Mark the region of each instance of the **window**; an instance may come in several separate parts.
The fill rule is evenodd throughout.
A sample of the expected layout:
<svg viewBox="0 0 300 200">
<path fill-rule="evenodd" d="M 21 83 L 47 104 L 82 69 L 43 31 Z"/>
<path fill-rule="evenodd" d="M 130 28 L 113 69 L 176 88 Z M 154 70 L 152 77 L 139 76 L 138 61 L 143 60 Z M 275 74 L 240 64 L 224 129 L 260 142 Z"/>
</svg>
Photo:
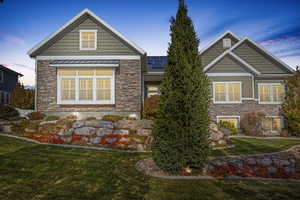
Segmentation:
<svg viewBox="0 0 300 200">
<path fill-rule="evenodd" d="M 0 91 L 0 104 L 4 103 L 4 92 Z"/>
<path fill-rule="evenodd" d="M 230 48 L 231 46 L 231 39 L 229 38 L 224 38 L 223 41 L 223 48 Z"/>
<path fill-rule="evenodd" d="M 80 30 L 80 50 L 96 50 L 97 48 L 97 30 Z"/>
<path fill-rule="evenodd" d="M 114 104 L 114 69 L 59 69 L 58 72 L 58 104 Z"/>
<path fill-rule="evenodd" d="M 159 95 L 160 93 L 159 86 L 152 85 L 148 85 L 147 88 L 147 97 L 151 97 L 153 95 Z"/>
<path fill-rule="evenodd" d="M 232 123 L 236 128 L 239 128 L 240 116 L 217 116 L 217 123 L 219 123 L 221 121 Z"/>
<path fill-rule="evenodd" d="M 261 83 L 259 84 L 258 85 L 259 99 L 259 103 L 264 104 L 281 104 L 284 99 L 285 94 L 284 87 L 282 84 L 278 83 Z"/>
<path fill-rule="evenodd" d="M 214 103 L 241 103 L 241 82 L 213 82 L 213 89 Z"/>
<path fill-rule="evenodd" d="M 282 127 L 282 121 L 280 116 L 268 116 L 263 122 L 264 125 L 266 129 L 271 131 L 273 133 L 279 133 L 281 131 Z"/>
<path fill-rule="evenodd" d="M 4 73 L 1 69 L 0 71 L 0 83 L 3 83 L 4 81 Z"/>
</svg>

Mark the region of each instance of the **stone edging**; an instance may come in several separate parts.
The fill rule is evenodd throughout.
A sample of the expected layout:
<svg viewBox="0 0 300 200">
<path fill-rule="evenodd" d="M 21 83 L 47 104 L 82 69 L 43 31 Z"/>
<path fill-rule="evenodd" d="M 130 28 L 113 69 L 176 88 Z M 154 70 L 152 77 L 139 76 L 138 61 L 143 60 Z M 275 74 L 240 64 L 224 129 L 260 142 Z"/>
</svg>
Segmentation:
<svg viewBox="0 0 300 200">
<path fill-rule="evenodd" d="M 189 180 L 197 179 L 216 180 L 253 180 L 260 181 L 258 180 L 265 181 L 277 181 L 296 182 L 300 182 L 300 180 L 294 179 L 272 178 L 252 177 L 246 177 L 234 176 L 230 176 L 222 178 L 218 177 L 218 178 L 211 176 L 169 176 L 151 173 L 146 172 L 140 168 L 138 167 L 140 163 L 144 161 L 145 160 L 149 160 L 153 158 L 148 158 L 138 161 L 134 166 L 134 168 L 138 171 L 152 177 L 167 179 Z"/>
<path fill-rule="evenodd" d="M 240 135 L 237 135 L 233 136 L 228 136 L 228 138 L 243 138 L 258 139 L 293 139 L 300 140 L 300 137 L 281 137 L 277 136 L 271 137 L 265 136 L 267 137 L 261 136 L 262 137 L 256 136 L 252 136 Z"/>
<path fill-rule="evenodd" d="M 38 142 L 38 141 L 27 138 L 22 137 L 13 135 L 5 134 L 0 133 L 0 136 L 3 136 L 17 139 L 21 140 L 38 144 L 43 145 L 53 146 L 62 147 L 72 148 L 87 149 L 95 150 L 106 151 L 124 152 L 129 153 L 150 153 L 149 151 L 131 150 L 125 150 L 117 149 L 102 147 L 84 146 L 75 145 L 61 144 L 44 143 Z"/>
</svg>

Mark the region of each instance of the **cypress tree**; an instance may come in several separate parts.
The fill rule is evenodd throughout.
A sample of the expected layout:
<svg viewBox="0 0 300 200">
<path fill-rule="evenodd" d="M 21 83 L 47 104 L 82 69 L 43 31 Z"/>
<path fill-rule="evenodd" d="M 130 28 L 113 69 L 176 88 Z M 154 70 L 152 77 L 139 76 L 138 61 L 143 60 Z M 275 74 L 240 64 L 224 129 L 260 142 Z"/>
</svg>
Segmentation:
<svg viewBox="0 0 300 200">
<path fill-rule="evenodd" d="M 183 0 L 179 0 L 179 7 L 175 19 L 172 17 L 170 21 L 170 33 L 171 39 L 168 50 L 168 63 L 166 67 L 161 87 L 160 108 L 159 113 L 154 125 L 153 134 L 154 139 L 152 147 L 153 157 L 156 164 L 163 170 L 172 173 L 176 173 L 180 172 L 185 168 L 190 168 L 194 171 L 201 171 L 206 164 L 210 151 L 209 138 L 209 125 L 210 121 L 209 114 L 209 105 L 210 97 L 209 83 L 207 78 L 203 71 L 200 57 L 198 51 L 199 41 L 196 35 L 192 21 L 187 14 L 188 10 Z"/>
</svg>

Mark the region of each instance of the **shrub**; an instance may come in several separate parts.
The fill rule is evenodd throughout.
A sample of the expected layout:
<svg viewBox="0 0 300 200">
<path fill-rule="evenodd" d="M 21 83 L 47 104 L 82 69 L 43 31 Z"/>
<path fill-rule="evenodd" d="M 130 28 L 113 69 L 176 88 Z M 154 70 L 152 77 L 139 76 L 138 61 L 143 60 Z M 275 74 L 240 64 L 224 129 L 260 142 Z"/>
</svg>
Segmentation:
<svg viewBox="0 0 300 200">
<path fill-rule="evenodd" d="M 44 114 L 40 112 L 32 112 L 28 114 L 27 117 L 31 120 L 43 120 L 45 118 L 45 114 Z"/>
<path fill-rule="evenodd" d="M 16 124 L 12 127 L 12 131 L 16 134 L 24 134 L 25 132 L 25 127 L 26 129 L 29 124 L 30 124 L 30 120 L 26 119 L 22 120 L 21 121 L 21 122 Z"/>
<path fill-rule="evenodd" d="M 247 113 L 247 114 L 243 116 L 240 123 L 241 129 L 245 135 L 256 136 L 260 136 L 264 135 L 265 130 L 266 131 L 263 125 L 263 122 L 265 119 L 266 118 L 264 113 L 258 112 L 250 112 L 252 113 Z"/>
<path fill-rule="evenodd" d="M 88 117 L 86 118 L 84 119 L 86 120 L 96 120 L 96 117 Z"/>
<path fill-rule="evenodd" d="M 22 109 L 33 109 L 34 107 L 34 102 L 35 90 L 31 89 L 25 89 L 23 85 L 19 83 L 17 83 L 17 84 L 11 95 L 10 100 L 12 106 Z"/>
<path fill-rule="evenodd" d="M 221 121 L 217 124 L 221 127 L 223 127 L 230 130 L 231 131 L 233 135 L 235 135 L 239 134 L 239 130 L 234 126 L 234 124 L 227 121 Z"/>
<path fill-rule="evenodd" d="M 152 96 L 146 99 L 144 103 L 144 107 L 143 114 L 146 119 L 156 119 L 159 111 L 159 102 L 160 96 L 158 95 L 152 95 Z"/>
<path fill-rule="evenodd" d="M 104 115 L 102 118 L 102 120 L 107 121 L 116 122 L 123 119 L 123 117 L 118 115 Z"/>
<path fill-rule="evenodd" d="M 13 107 L 8 105 L 0 105 L 0 119 L 4 120 L 8 120 L 12 118 L 18 117 L 19 115 L 18 111 Z"/>
<path fill-rule="evenodd" d="M 47 121 L 53 121 L 58 120 L 61 118 L 58 116 L 48 116 L 44 119 Z"/>
<path fill-rule="evenodd" d="M 289 77 L 286 82 L 287 87 L 287 91 L 286 98 L 283 104 L 282 105 L 282 111 L 285 118 L 285 125 L 288 130 L 292 135 L 296 136 L 300 136 L 300 71 L 298 66 L 294 76 Z"/>
<path fill-rule="evenodd" d="M 68 115 L 64 118 L 71 120 L 76 120 L 78 117 L 76 115 L 72 114 Z"/>
</svg>

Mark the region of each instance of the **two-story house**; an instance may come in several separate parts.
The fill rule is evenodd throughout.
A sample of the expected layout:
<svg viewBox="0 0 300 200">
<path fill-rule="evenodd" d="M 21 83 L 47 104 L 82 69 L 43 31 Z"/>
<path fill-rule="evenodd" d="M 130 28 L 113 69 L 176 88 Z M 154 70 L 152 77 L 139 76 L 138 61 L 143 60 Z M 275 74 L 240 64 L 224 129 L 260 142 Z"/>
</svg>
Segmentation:
<svg viewBox="0 0 300 200">
<path fill-rule="evenodd" d="M 8 68 L 2 65 L 0 65 L 0 104 L 8 104 L 10 100 L 10 97 L 11 93 L 14 89 L 15 88 L 18 81 L 18 78 L 23 76 L 23 75 Z"/>
<path fill-rule="evenodd" d="M 36 60 L 37 89 L 36 96 L 36 110 L 50 114 L 63 115 L 74 113 L 84 116 L 101 116 L 105 114 L 133 115 L 140 116 L 144 99 L 150 95 L 159 93 L 159 87 L 167 60 L 166 56 L 147 56 L 145 51 L 129 40 L 103 20 L 87 9 L 85 9 L 62 27 L 29 51 L 28 55 Z M 288 66 L 248 37 L 243 39 L 230 32 L 225 32 L 208 46 L 201 50 L 200 54 L 204 69 L 211 82 L 212 102 L 210 108 L 211 118 L 216 121 L 223 120 L 232 121 L 238 128 L 240 119 L 245 113 L 262 111 L 270 118 L 270 127 L 274 129 L 280 129 L 283 125 L 279 110 L 285 94 L 284 79 L 293 74 L 293 70 Z"/>
</svg>

